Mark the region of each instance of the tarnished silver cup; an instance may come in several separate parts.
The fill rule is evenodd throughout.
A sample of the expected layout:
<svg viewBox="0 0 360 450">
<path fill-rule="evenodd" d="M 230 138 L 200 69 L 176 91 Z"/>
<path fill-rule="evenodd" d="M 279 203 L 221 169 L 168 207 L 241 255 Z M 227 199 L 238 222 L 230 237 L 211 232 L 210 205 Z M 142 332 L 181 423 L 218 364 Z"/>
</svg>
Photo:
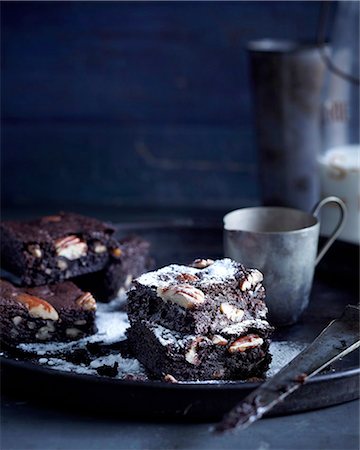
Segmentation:
<svg viewBox="0 0 360 450">
<path fill-rule="evenodd" d="M 319 262 L 332 244 L 342 229 L 347 213 L 345 205 L 342 200 L 336 197 L 327 197 L 318 203 L 311 214 L 300 210 L 282 207 L 258 207 L 238 209 L 227 214 L 224 218 L 224 255 L 242 263 L 248 267 L 257 268 L 263 272 L 270 320 L 276 325 L 289 325 L 296 322 L 308 305 L 315 267 Z M 320 224 L 318 217 L 318 213 L 323 206 L 330 203 L 337 206 L 340 212 L 338 224 L 319 253 L 317 254 Z"/>
</svg>

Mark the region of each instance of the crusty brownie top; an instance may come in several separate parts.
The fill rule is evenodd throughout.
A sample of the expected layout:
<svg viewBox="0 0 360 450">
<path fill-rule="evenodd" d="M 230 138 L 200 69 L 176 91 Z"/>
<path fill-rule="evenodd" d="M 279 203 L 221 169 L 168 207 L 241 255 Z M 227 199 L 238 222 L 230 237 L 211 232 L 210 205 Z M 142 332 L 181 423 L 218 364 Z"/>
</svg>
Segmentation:
<svg viewBox="0 0 360 450">
<path fill-rule="evenodd" d="M 0 280 L 0 301 L 11 302 L 18 302 L 26 306 L 29 311 L 33 308 L 46 307 L 46 304 L 50 304 L 57 311 L 68 309 L 74 310 L 86 310 L 90 311 L 96 309 L 96 302 L 90 293 L 82 291 L 73 282 L 66 282 L 50 285 L 31 288 L 23 287 L 16 287 L 9 282 L 4 280 Z"/>
<path fill-rule="evenodd" d="M 178 265 L 174 264 L 155 271 L 147 273 L 134 280 L 134 289 L 129 292 L 129 309 L 130 319 L 134 320 L 134 299 L 144 296 L 154 302 L 152 307 L 149 306 L 149 310 L 154 311 L 159 305 L 160 298 L 166 306 L 164 314 L 160 313 L 160 323 L 167 324 L 169 309 L 174 305 L 173 313 L 175 322 L 181 318 L 180 322 L 185 324 L 190 316 L 201 326 L 208 327 L 213 330 L 221 329 L 233 323 L 245 322 L 250 319 L 266 319 L 267 309 L 264 300 L 264 288 L 262 284 L 263 276 L 261 272 L 256 269 L 247 269 L 241 264 L 228 258 L 215 261 L 206 259 L 200 260 L 195 260 L 192 266 Z M 184 319 L 184 310 L 189 314 L 188 319 Z M 142 311 L 142 301 L 138 305 L 140 314 Z M 183 311 L 178 317 L 179 308 Z M 254 324 L 247 324 L 251 327 Z"/>
<path fill-rule="evenodd" d="M 263 278 L 261 273 L 255 269 L 245 269 L 243 265 L 228 258 L 218 260 L 214 261 L 210 260 L 195 260 L 192 266 L 179 265 L 173 264 L 162 268 L 158 270 L 146 273 L 137 278 L 136 282 L 142 285 L 150 287 L 154 287 L 165 286 L 169 284 L 176 284 L 193 283 L 197 286 L 208 286 L 232 282 L 238 282 L 242 278 L 245 280 L 247 276 L 256 273 L 258 277 L 256 284 L 261 282 Z M 201 269 L 201 261 L 203 266 Z"/>
<path fill-rule="evenodd" d="M 76 235 L 85 234 L 96 238 L 103 234 L 112 236 L 115 230 L 115 228 L 108 224 L 95 219 L 72 213 L 61 212 L 55 215 L 47 216 L 26 222 L 10 221 L 1 222 L 2 229 L 7 231 L 14 238 L 20 241 L 27 242 L 49 242 L 67 235 L 74 234 Z"/>
</svg>

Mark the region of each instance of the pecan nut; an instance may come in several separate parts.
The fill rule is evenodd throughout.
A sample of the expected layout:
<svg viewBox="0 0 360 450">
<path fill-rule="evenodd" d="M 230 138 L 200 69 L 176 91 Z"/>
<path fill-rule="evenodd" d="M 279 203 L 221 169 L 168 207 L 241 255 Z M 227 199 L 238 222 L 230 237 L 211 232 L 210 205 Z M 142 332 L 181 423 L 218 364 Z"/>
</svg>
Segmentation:
<svg viewBox="0 0 360 450">
<path fill-rule="evenodd" d="M 179 281 L 183 283 L 194 282 L 199 280 L 199 278 L 195 275 L 188 273 L 181 273 L 175 278 Z"/>
<path fill-rule="evenodd" d="M 123 252 L 122 252 L 121 248 L 118 247 L 116 248 L 111 249 L 111 253 L 113 257 L 118 258 L 120 258 Z"/>
<path fill-rule="evenodd" d="M 69 260 L 75 260 L 81 258 L 87 254 L 87 244 L 75 235 L 71 235 L 63 238 L 57 239 L 55 242 L 55 248 L 57 255 L 67 258 Z"/>
<path fill-rule="evenodd" d="M 165 302 L 169 301 L 180 306 L 181 307 L 187 309 L 193 309 L 198 307 L 202 305 L 205 301 L 205 294 L 200 290 L 191 285 L 185 284 L 178 285 L 170 285 L 165 287 L 161 287 L 161 286 L 157 288 L 157 295 Z"/>
<path fill-rule="evenodd" d="M 68 266 L 68 263 L 63 259 L 59 259 L 56 264 L 59 269 L 63 271 L 67 270 Z"/>
<path fill-rule="evenodd" d="M 50 323 L 48 323 L 48 324 L 38 329 L 38 330 L 35 335 L 35 338 L 39 340 L 47 340 L 51 338 L 52 337 L 52 333 L 55 331 L 55 327 Z"/>
<path fill-rule="evenodd" d="M 41 221 L 47 223 L 53 223 L 60 222 L 62 218 L 58 215 L 48 215 L 50 216 L 46 216 L 42 217 Z"/>
<path fill-rule="evenodd" d="M 233 322 L 237 322 L 241 321 L 244 315 L 244 310 L 240 309 L 237 308 L 229 303 L 225 302 L 220 304 L 220 309 L 221 313 L 223 313 L 227 318 Z"/>
<path fill-rule="evenodd" d="M 96 307 L 96 303 L 95 299 L 90 292 L 86 292 L 76 299 L 76 304 L 86 311 L 95 311 L 97 306 Z"/>
<path fill-rule="evenodd" d="M 263 343 L 264 342 L 262 338 L 255 334 L 249 334 L 249 335 L 241 337 L 233 342 L 228 349 L 229 352 L 232 353 L 240 352 L 244 352 L 249 349 L 255 348 L 262 345 Z"/>
<path fill-rule="evenodd" d="M 210 259 L 202 259 L 198 258 L 200 259 L 195 259 L 191 265 L 192 267 L 200 269 L 206 268 L 213 264 L 214 262 L 214 260 Z"/>
<path fill-rule="evenodd" d="M 198 350 L 199 344 L 204 341 L 207 341 L 207 338 L 200 336 L 196 338 L 191 342 L 191 343 L 185 354 L 185 360 L 189 363 L 193 365 L 198 366 L 201 362 L 200 355 L 199 357 Z"/>
<path fill-rule="evenodd" d="M 20 293 L 16 295 L 16 300 L 24 305 L 28 310 L 30 316 L 34 318 L 39 318 L 44 320 L 48 320 L 57 321 L 59 317 L 58 313 L 53 306 L 44 300 L 35 296 L 30 295 L 26 293 Z"/>
<path fill-rule="evenodd" d="M 79 337 L 79 336 L 83 334 L 83 333 L 80 329 L 70 327 L 72 328 L 67 328 L 65 331 L 66 336 L 70 338 L 75 339 Z"/>
<path fill-rule="evenodd" d="M 240 289 L 244 292 L 251 289 L 263 281 L 263 275 L 260 271 L 256 269 L 252 269 L 241 281 L 240 279 L 239 285 Z"/>
<path fill-rule="evenodd" d="M 228 340 L 223 337 L 224 336 L 218 335 L 214 335 L 212 339 L 212 342 L 214 345 L 225 346 L 228 344 Z"/>
<path fill-rule="evenodd" d="M 40 246 L 37 244 L 32 244 L 28 245 L 27 249 L 30 254 L 36 258 L 41 258 L 42 256 L 42 252 Z"/>
<path fill-rule="evenodd" d="M 103 244 L 100 242 L 95 242 L 94 247 L 94 252 L 98 254 L 105 253 L 107 251 L 107 247 Z"/>
<path fill-rule="evenodd" d="M 12 321 L 16 327 L 17 326 L 23 321 L 23 318 L 20 316 L 14 316 L 12 319 Z"/>
<path fill-rule="evenodd" d="M 166 374 L 164 377 L 164 381 L 171 383 L 178 383 L 178 381 L 175 377 L 170 374 Z"/>
</svg>

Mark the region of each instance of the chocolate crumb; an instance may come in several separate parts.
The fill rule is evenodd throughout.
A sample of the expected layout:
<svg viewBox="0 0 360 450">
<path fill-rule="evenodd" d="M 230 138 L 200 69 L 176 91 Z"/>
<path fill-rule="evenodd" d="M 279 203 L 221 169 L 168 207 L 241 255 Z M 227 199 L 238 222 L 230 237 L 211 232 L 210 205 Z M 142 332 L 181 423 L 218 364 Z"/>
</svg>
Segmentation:
<svg viewBox="0 0 360 450">
<path fill-rule="evenodd" d="M 97 373 L 102 376 L 115 377 L 118 373 L 118 366 L 119 366 L 118 362 L 115 362 L 113 366 L 105 365 L 101 366 L 96 369 Z"/>
</svg>

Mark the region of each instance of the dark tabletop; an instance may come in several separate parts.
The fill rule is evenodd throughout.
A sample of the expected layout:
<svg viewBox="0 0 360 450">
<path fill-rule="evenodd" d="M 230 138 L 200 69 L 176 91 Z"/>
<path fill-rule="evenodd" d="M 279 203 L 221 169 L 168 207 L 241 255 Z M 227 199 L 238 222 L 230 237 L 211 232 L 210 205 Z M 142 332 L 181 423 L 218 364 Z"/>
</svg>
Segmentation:
<svg viewBox="0 0 360 450">
<path fill-rule="evenodd" d="M 10 400 L 5 398 L 2 402 L 1 427 L 1 450 L 20 449 L 65 449 L 69 450 L 76 449 L 98 450 L 113 449 L 227 449 L 288 450 L 292 449 L 323 450 L 346 450 L 359 448 L 358 426 L 359 422 L 359 402 L 355 401 L 317 411 L 281 417 L 263 419 L 240 433 L 223 436 L 214 436 L 209 432 L 210 424 L 159 423 L 143 422 L 128 422 L 111 418 L 106 418 L 73 414 L 70 410 L 66 412 L 28 404 L 20 399 Z"/>
</svg>

